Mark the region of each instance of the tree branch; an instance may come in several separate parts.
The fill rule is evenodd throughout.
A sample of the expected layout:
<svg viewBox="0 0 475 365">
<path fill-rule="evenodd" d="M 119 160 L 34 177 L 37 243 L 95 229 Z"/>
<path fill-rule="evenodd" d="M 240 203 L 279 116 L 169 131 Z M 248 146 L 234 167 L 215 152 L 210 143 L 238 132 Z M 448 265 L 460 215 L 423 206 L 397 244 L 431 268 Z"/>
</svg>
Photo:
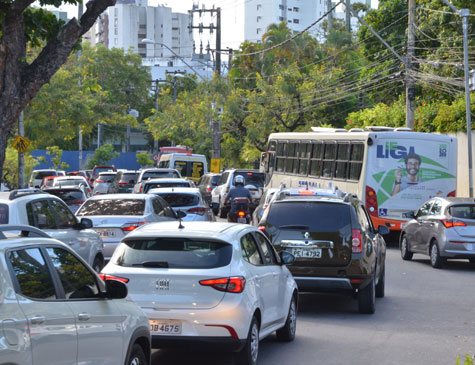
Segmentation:
<svg viewBox="0 0 475 365">
<path fill-rule="evenodd" d="M 9 13 L 16 13 L 11 15 L 13 15 L 14 16 L 16 14 L 20 14 L 28 7 L 35 2 L 33 1 L 35 0 L 16 0 L 12 2 L 9 8 L 10 9 Z"/>
</svg>

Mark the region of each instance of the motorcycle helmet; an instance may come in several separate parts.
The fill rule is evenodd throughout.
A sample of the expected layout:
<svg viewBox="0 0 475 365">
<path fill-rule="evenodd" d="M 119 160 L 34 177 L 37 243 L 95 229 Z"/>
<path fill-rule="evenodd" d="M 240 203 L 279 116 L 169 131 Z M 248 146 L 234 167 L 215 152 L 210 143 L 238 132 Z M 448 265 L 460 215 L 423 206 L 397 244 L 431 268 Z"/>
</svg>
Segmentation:
<svg viewBox="0 0 475 365">
<path fill-rule="evenodd" d="M 242 184 L 240 185 L 244 186 L 244 177 L 240 175 L 239 175 L 235 177 L 234 182 L 235 185 Z"/>
</svg>

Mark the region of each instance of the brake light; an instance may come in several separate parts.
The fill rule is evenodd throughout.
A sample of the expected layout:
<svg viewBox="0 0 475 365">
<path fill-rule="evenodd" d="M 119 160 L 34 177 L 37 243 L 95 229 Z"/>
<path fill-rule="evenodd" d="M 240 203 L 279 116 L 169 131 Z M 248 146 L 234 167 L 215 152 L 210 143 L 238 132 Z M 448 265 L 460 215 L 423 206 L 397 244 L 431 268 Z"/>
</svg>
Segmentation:
<svg viewBox="0 0 475 365">
<path fill-rule="evenodd" d="M 200 284 L 204 286 L 210 286 L 219 291 L 235 293 L 241 293 L 244 289 L 246 281 L 244 277 L 230 277 L 226 278 L 219 278 L 215 279 L 203 280 L 199 281 Z"/>
<path fill-rule="evenodd" d="M 210 192 L 211 190 L 212 192 L 212 188 L 208 186 L 206 189 L 206 191 Z"/>
<path fill-rule="evenodd" d="M 456 227 L 466 226 L 466 223 L 460 221 L 448 219 L 440 219 L 441 223 L 447 228 L 451 228 Z"/>
<path fill-rule="evenodd" d="M 125 232 L 129 232 L 134 230 L 142 225 L 150 223 L 148 222 L 134 222 L 132 223 L 125 223 L 121 228 L 122 231 Z"/>
<path fill-rule="evenodd" d="M 265 231 L 265 226 L 258 226 L 258 229 L 262 232 L 264 233 Z"/>
<path fill-rule="evenodd" d="M 362 251 L 362 242 L 361 231 L 358 229 L 352 229 L 352 252 L 355 253 L 361 253 Z"/>
<path fill-rule="evenodd" d="M 455 197 L 456 195 L 456 190 L 452 191 L 446 196 L 449 197 Z"/>
<path fill-rule="evenodd" d="M 366 185 L 365 204 L 365 205 L 370 215 L 373 216 L 378 217 L 378 211 L 377 196 L 375 192 L 371 187 L 367 186 Z"/>
<path fill-rule="evenodd" d="M 121 277 L 113 276 L 109 275 L 100 273 L 99 276 L 103 281 L 108 280 L 114 280 L 119 281 L 124 283 L 128 283 L 130 279 Z"/>
<path fill-rule="evenodd" d="M 252 172 L 248 172 L 247 175 L 249 175 L 249 176 L 254 174 Z"/>
<path fill-rule="evenodd" d="M 309 190 L 299 190 L 298 192 L 299 194 L 308 195 L 313 195 L 314 193 L 313 191 Z"/>
<path fill-rule="evenodd" d="M 143 192 L 143 186 L 140 186 L 140 190 L 138 191 Z"/>
<path fill-rule="evenodd" d="M 189 209 L 186 211 L 189 213 L 197 214 L 201 216 L 205 214 L 207 210 L 207 208 L 203 207 L 197 207 Z"/>
<path fill-rule="evenodd" d="M 128 185 L 128 182 L 121 181 L 120 180 L 118 184 L 121 185 Z"/>
<path fill-rule="evenodd" d="M 105 180 L 96 179 L 95 182 L 98 183 L 103 183 L 104 181 Z"/>
<path fill-rule="evenodd" d="M 243 211 L 239 211 L 238 214 L 239 217 L 245 217 L 246 213 Z"/>
<path fill-rule="evenodd" d="M 80 205 L 84 203 L 84 201 L 75 201 L 70 204 L 74 205 Z"/>
</svg>

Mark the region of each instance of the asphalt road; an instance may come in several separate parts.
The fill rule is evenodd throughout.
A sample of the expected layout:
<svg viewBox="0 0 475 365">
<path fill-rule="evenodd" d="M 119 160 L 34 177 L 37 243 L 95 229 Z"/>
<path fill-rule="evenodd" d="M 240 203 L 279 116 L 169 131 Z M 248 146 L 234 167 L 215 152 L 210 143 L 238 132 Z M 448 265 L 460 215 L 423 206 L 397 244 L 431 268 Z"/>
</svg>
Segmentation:
<svg viewBox="0 0 475 365">
<path fill-rule="evenodd" d="M 419 364 L 455 364 L 457 355 L 475 355 L 475 266 L 466 260 L 449 261 L 442 270 L 432 269 L 427 256 L 415 255 L 411 262 L 402 261 L 397 247 L 388 248 L 386 264 L 386 296 L 376 301 L 376 313 L 372 315 L 358 314 L 357 301 L 348 296 L 316 294 L 301 294 L 300 298 L 296 340 L 290 343 L 280 343 L 273 335 L 260 342 L 259 365 L 296 364 Z M 189 351 L 185 350 L 155 350 L 152 357 L 152 364 L 194 364 L 218 365 L 233 364 L 233 357 L 229 354 Z"/>
</svg>

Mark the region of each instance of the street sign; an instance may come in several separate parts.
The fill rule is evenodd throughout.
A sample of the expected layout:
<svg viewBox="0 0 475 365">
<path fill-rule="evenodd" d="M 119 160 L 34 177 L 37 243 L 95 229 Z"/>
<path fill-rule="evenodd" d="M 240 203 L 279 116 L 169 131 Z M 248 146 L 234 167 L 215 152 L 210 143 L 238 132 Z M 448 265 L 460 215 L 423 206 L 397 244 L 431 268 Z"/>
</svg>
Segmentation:
<svg viewBox="0 0 475 365">
<path fill-rule="evenodd" d="M 220 159 L 211 159 L 211 167 L 210 171 L 215 173 L 219 173 L 220 171 Z"/>
<path fill-rule="evenodd" d="M 30 141 L 25 138 L 21 136 L 17 136 L 17 137 L 14 141 L 12 146 L 19 152 L 22 153 L 24 153 L 30 144 Z"/>
</svg>

